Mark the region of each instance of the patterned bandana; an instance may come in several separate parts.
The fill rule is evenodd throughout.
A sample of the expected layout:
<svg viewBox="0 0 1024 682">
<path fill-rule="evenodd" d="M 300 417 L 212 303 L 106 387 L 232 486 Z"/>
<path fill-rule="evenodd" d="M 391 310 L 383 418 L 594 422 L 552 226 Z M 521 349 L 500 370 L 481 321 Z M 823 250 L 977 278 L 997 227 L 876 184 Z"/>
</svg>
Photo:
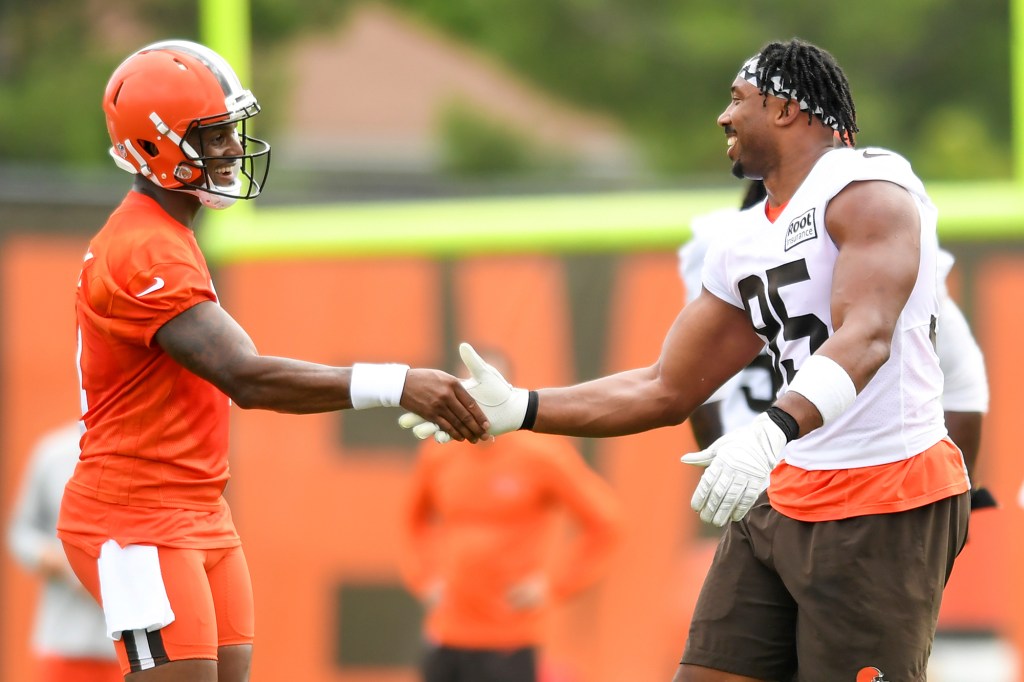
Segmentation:
<svg viewBox="0 0 1024 682">
<path fill-rule="evenodd" d="M 788 99 L 798 102 L 799 108 L 804 111 L 810 110 L 810 106 L 806 98 L 800 97 L 796 89 L 783 82 L 783 77 L 780 72 L 771 76 L 770 81 L 764 90 L 767 94 L 784 99 Z M 739 78 L 762 90 L 761 78 L 765 75 L 759 65 L 760 53 L 745 61 L 738 74 Z M 819 117 L 826 125 L 838 130 L 838 121 L 832 116 L 825 116 L 821 107 L 815 107 L 811 114 Z"/>
</svg>

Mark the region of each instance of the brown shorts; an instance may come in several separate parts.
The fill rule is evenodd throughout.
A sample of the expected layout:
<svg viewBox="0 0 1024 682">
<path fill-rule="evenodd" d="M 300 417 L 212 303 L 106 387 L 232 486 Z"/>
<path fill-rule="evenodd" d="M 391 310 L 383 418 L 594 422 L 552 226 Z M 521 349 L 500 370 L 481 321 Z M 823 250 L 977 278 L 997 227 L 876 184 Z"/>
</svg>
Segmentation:
<svg viewBox="0 0 1024 682">
<path fill-rule="evenodd" d="M 169 602 L 175 614 L 175 620 L 161 629 L 151 632 L 140 630 L 126 632 L 113 644 L 124 676 L 172 661 L 190 659 L 218 659 L 218 647 L 252 643 L 254 632 L 254 611 L 251 582 L 245 556 L 240 546 L 219 549 L 187 549 L 158 547 L 161 574 Z M 101 603 L 99 574 L 96 559 L 80 548 L 65 542 L 64 548 L 72 568 L 85 588 Z"/>
<path fill-rule="evenodd" d="M 862 678 L 912 682 L 924 681 L 943 589 L 966 538 L 969 510 L 968 492 L 905 512 L 862 516 L 828 522 L 800 522 L 774 511 L 764 493 L 742 521 L 730 524 L 723 535 L 695 608 L 682 662 L 760 679 L 782 682 L 859 682 Z M 876 667 L 879 674 L 867 674 Z"/>
</svg>

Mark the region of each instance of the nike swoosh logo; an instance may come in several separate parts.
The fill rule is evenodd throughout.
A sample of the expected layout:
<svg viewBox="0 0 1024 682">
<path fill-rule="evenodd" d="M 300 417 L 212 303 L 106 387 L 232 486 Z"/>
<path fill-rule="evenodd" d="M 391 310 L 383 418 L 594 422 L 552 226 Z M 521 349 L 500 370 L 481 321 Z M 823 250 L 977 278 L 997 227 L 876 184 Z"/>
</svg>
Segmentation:
<svg viewBox="0 0 1024 682">
<path fill-rule="evenodd" d="M 866 150 L 862 154 L 864 158 L 873 158 L 887 156 L 891 155 L 888 153 L 872 153 Z"/>
<path fill-rule="evenodd" d="M 137 297 L 141 297 L 154 292 L 158 290 L 163 288 L 165 283 L 163 279 L 159 277 L 154 277 L 154 283 L 149 287 L 143 291 L 137 294 Z"/>
</svg>

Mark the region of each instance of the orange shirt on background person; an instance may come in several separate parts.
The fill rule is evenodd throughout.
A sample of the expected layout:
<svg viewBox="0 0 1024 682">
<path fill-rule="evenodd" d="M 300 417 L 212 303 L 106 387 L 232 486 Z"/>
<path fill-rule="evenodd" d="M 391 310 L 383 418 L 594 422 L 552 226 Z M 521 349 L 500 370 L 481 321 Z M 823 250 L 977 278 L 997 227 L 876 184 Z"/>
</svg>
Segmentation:
<svg viewBox="0 0 1024 682">
<path fill-rule="evenodd" d="M 422 447 L 414 472 L 404 521 L 405 541 L 402 571 L 407 587 L 429 605 L 425 633 L 436 644 L 464 648 L 510 648 L 538 645 L 547 608 L 593 585 L 604 573 L 620 532 L 620 509 L 611 489 L 564 438 L 513 432 L 487 443 L 475 445 L 457 442 L 440 445 L 430 442 Z M 508 596 L 516 585 L 537 577 L 546 579 L 547 595 L 537 608 L 517 608 Z M 577 533 L 559 543 L 559 512 L 564 511 L 575 524 Z"/>
<path fill-rule="evenodd" d="M 218 302 L 208 267 L 191 230 L 171 218 L 153 199 L 131 191 L 91 242 L 83 264 L 76 297 L 84 431 L 80 461 L 69 483 L 58 529 L 61 538 L 97 556 L 101 543 L 113 537 L 119 544 L 150 543 L 178 547 L 212 548 L 238 545 L 239 541 L 222 493 L 229 477 L 227 452 L 229 399 L 218 389 L 175 362 L 153 339 L 163 324 L 200 302 Z M 171 516 L 161 512 L 169 507 L 182 511 Z"/>
</svg>

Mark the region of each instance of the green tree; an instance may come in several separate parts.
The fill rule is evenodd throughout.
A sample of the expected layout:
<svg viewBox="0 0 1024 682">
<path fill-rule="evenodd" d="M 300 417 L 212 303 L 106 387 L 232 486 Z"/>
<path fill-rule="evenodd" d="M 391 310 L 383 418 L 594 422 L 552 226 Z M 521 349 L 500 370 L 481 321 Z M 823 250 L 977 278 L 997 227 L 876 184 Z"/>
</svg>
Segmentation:
<svg viewBox="0 0 1024 682">
<path fill-rule="evenodd" d="M 844 7 L 804 0 L 747 0 L 725 5 L 711 0 L 558 0 L 394 0 L 399 4 L 496 56 L 544 86 L 581 105 L 602 110 L 627 122 L 656 167 L 668 172 L 721 172 L 722 141 L 712 132 L 716 116 L 727 102 L 728 87 L 741 61 L 769 40 L 800 36 L 831 50 L 847 72 L 858 102 L 863 142 L 890 146 L 913 157 L 932 143 L 922 125 L 939 100 L 979 122 L 985 133 L 974 137 L 994 163 L 977 171 L 990 176 L 1007 172 L 1007 145 L 995 145 L 996 131 L 1009 130 L 1008 6 L 1006 0 L 979 0 L 970 4 L 948 0 L 866 0 Z M 943 168 L 933 168 L 935 175 L 951 177 Z"/>
<path fill-rule="evenodd" d="M 800 0 L 739 0 L 729 3 L 701 0 L 389 0 L 497 59 L 559 97 L 618 119 L 627 127 L 652 167 L 665 173 L 722 175 L 724 146 L 714 121 L 728 101 L 728 86 L 742 61 L 769 40 L 799 36 L 832 50 L 849 76 L 857 103 L 862 143 L 889 146 L 917 161 L 929 178 L 988 177 L 1008 174 L 1010 146 L 1002 141 L 1010 129 L 1008 0 L 864 0 L 844 6 Z M 106 143 L 98 101 L 107 76 L 128 49 L 122 24 L 142 30 L 142 40 L 168 37 L 197 38 L 196 3 L 168 3 L 163 0 L 110 0 L 99 17 L 96 4 L 72 0 L 0 0 L 0 159 L 78 162 L 98 159 Z M 252 0 L 256 91 L 267 105 L 286 97 L 288 80 L 279 57 L 296 35 L 334 27 L 356 0 L 305 0 L 300 3 Z M 273 125 L 272 105 L 260 126 Z"/>
</svg>

